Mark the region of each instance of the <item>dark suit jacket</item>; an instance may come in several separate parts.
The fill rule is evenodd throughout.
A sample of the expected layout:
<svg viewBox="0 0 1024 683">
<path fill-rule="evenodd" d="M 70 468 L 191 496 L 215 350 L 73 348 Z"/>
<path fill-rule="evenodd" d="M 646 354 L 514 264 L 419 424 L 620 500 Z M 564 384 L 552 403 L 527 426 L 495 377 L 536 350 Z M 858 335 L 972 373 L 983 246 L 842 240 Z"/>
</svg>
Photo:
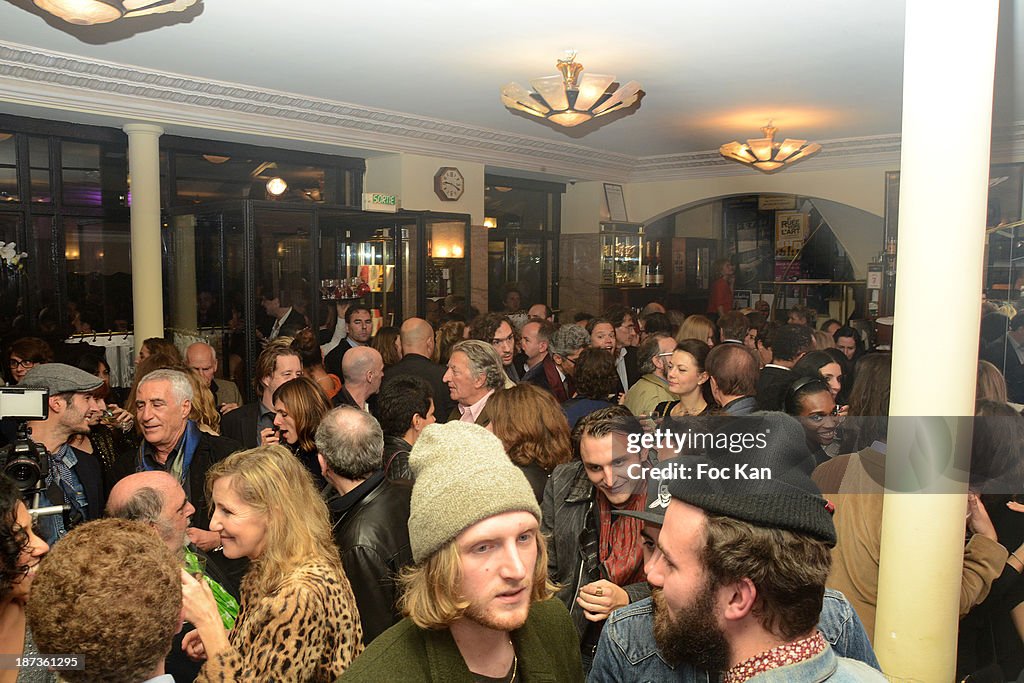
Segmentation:
<svg viewBox="0 0 1024 683">
<path fill-rule="evenodd" d="M 637 347 L 626 347 L 626 353 L 623 359 L 626 371 L 628 386 L 623 387 L 623 392 L 627 391 L 639 380 L 640 376 L 637 352 Z"/>
<path fill-rule="evenodd" d="M 101 518 L 104 513 L 106 498 L 103 469 L 98 458 L 89 453 L 71 447 L 78 461 L 75 470 L 84 491 L 88 505 L 85 511 L 85 520 L 88 521 Z"/>
<path fill-rule="evenodd" d="M 455 402 L 451 400 L 449 388 L 443 380 L 446 368 L 419 354 L 410 353 L 405 355 L 399 362 L 386 369 L 384 380 L 385 384 L 394 378 L 407 375 L 415 375 L 425 380 L 431 387 L 435 409 L 435 415 L 438 422 L 444 422 L 455 407 Z"/>
<path fill-rule="evenodd" d="M 261 403 L 258 396 L 256 401 L 244 405 L 224 415 L 221 422 L 221 435 L 237 442 L 248 449 L 259 446 L 259 437 L 257 428 Z"/>
<path fill-rule="evenodd" d="M 520 383 L 530 383 L 551 393 L 559 403 L 564 403 L 568 398 L 565 387 L 562 382 L 557 366 L 549 352 L 542 362 L 533 367 L 522 376 Z"/>
<path fill-rule="evenodd" d="M 791 383 L 796 377 L 792 371 L 783 368 L 766 366 L 760 373 L 757 388 L 757 405 L 759 410 L 778 411 L 783 411 L 785 395 Z"/>
<path fill-rule="evenodd" d="M 304 316 L 293 308 L 282 322 L 278 330 L 285 330 L 289 328 L 294 328 L 301 329 L 306 326 L 306 320 Z M 271 320 L 271 326 L 265 333 L 268 338 L 272 332 L 277 320 Z"/>
<path fill-rule="evenodd" d="M 343 356 L 349 349 L 353 348 L 347 337 L 341 340 L 339 344 L 324 357 L 324 367 L 328 373 L 337 375 L 339 378 L 343 378 L 342 365 Z"/>
</svg>

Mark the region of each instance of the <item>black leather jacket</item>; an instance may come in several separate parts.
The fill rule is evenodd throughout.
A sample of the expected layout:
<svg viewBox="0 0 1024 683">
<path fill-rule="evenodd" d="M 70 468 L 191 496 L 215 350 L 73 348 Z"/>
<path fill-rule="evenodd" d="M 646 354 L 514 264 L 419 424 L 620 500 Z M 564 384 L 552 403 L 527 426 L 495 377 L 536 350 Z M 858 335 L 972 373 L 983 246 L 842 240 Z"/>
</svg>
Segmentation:
<svg viewBox="0 0 1024 683">
<path fill-rule="evenodd" d="M 346 495 L 336 495 L 328 500 L 335 542 L 339 549 L 344 568 L 353 589 L 363 628 L 363 641 L 365 645 L 402 619 L 395 606 L 398 595 L 396 577 L 400 569 L 413 563 L 408 531 L 412 482 L 387 480 L 380 470 Z"/>
</svg>

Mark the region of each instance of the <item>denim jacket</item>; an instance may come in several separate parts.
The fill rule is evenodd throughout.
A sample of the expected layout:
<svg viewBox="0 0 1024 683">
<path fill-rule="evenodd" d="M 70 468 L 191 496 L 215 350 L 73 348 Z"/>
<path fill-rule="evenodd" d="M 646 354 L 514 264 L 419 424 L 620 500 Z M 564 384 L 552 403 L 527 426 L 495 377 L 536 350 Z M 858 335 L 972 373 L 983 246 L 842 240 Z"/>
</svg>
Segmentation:
<svg viewBox="0 0 1024 683">
<path fill-rule="evenodd" d="M 612 613 L 603 631 L 588 679 L 589 683 L 616 683 L 623 681 L 662 683 L 670 681 L 682 683 L 711 683 L 713 676 L 688 664 L 673 666 L 666 662 L 658 651 L 653 634 L 653 602 L 649 598 L 631 604 Z M 818 628 L 832 648 L 807 662 L 777 670 L 780 677 L 770 678 L 775 672 L 764 673 L 758 680 L 799 681 L 829 680 L 830 676 L 851 670 L 855 672 L 832 680 L 862 680 L 856 672 L 880 668 L 862 623 L 843 594 L 826 588 Z M 807 664 L 808 677 L 790 670 Z M 844 658 L 861 661 L 860 667 Z M 886 680 L 879 674 L 878 680 Z"/>
</svg>

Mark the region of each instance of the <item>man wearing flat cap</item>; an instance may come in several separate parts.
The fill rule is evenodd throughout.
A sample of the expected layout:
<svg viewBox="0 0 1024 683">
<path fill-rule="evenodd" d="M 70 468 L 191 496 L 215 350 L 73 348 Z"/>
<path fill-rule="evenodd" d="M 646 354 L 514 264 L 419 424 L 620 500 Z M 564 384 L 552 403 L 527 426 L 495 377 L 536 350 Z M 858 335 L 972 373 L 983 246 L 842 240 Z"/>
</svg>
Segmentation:
<svg viewBox="0 0 1024 683">
<path fill-rule="evenodd" d="M 101 464 L 93 455 L 74 448 L 67 442 L 75 435 L 89 433 L 89 419 L 103 408 L 93 393 L 104 384 L 99 378 L 75 367 L 58 363 L 48 363 L 32 367 L 17 386 L 48 390 L 48 414 L 45 420 L 29 421 L 30 439 L 46 449 L 49 469 L 44 481 L 45 489 L 40 495 L 39 506 L 68 505 L 69 509 L 62 514 L 42 516 L 38 519 L 39 535 L 51 546 L 79 523 L 102 517 L 105 502 Z"/>
<path fill-rule="evenodd" d="M 710 672 L 722 672 L 722 683 L 785 681 L 885 681 L 884 676 L 864 663 L 837 655 L 817 629 L 836 536 L 828 502 L 822 497 L 806 472 L 806 455 L 788 439 L 776 440 L 777 432 L 788 432 L 783 415 L 765 414 L 755 420 L 732 418 L 744 431 L 763 434 L 762 446 L 684 458 L 688 475 L 668 479 L 664 521 L 654 554 L 647 564 L 647 578 L 653 588 L 654 636 L 660 654 L 671 664 L 688 663 Z M 743 464 L 761 467 L 758 478 L 739 476 Z"/>
<path fill-rule="evenodd" d="M 547 580 L 546 544 L 539 527 L 541 512 L 525 475 L 509 460 L 499 439 L 482 427 L 466 422 L 427 425 L 412 448 L 409 462 L 415 475 L 408 526 L 414 566 L 401 574 L 403 593 L 399 603 L 405 618 L 376 638 L 344 674 L 345 683 L 364 681 L 469 683 L 482 680 L 583 682 L 578 640 L 566 607 L 553 596 L 554 588 Z"/>
</svg>

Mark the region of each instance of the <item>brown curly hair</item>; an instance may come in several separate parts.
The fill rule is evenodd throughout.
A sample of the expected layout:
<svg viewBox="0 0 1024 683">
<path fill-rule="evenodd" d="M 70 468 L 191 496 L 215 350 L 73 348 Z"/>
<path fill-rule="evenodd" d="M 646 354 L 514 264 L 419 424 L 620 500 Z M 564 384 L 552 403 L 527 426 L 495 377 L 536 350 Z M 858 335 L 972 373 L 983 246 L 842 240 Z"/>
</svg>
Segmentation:
<svg viewBox="0 0 1024 683">
<path fill-rule="evenodd" d="M 568 423 L 557 401 L 549 392 L 530 384 L 518 384 L 504 391 L 495 392 L 488 402 L 491 419 L 490 426 L 494 434 L 501 440 L 510 459 L 517 465 L 524 466 L 535 463 L 549 473 L 558 465 L 568 462 L 572 456 Z"/>
<path fill-rule="evenodd" d="M 175 633 L 179 630 L 182 602 L 180 562 L 153 530 L 141 522 L 109 518 L 86 523 L 69 532 L 43 561 L 34 580 L 26 611 L 28 623 L 40 651 L 52 653 L 73 653 L 83 656 L 88 666 L 83 670 L 61 672 L 62 679 L 69 681 L 144 681 L 169 653 Z"/>
</svg>

